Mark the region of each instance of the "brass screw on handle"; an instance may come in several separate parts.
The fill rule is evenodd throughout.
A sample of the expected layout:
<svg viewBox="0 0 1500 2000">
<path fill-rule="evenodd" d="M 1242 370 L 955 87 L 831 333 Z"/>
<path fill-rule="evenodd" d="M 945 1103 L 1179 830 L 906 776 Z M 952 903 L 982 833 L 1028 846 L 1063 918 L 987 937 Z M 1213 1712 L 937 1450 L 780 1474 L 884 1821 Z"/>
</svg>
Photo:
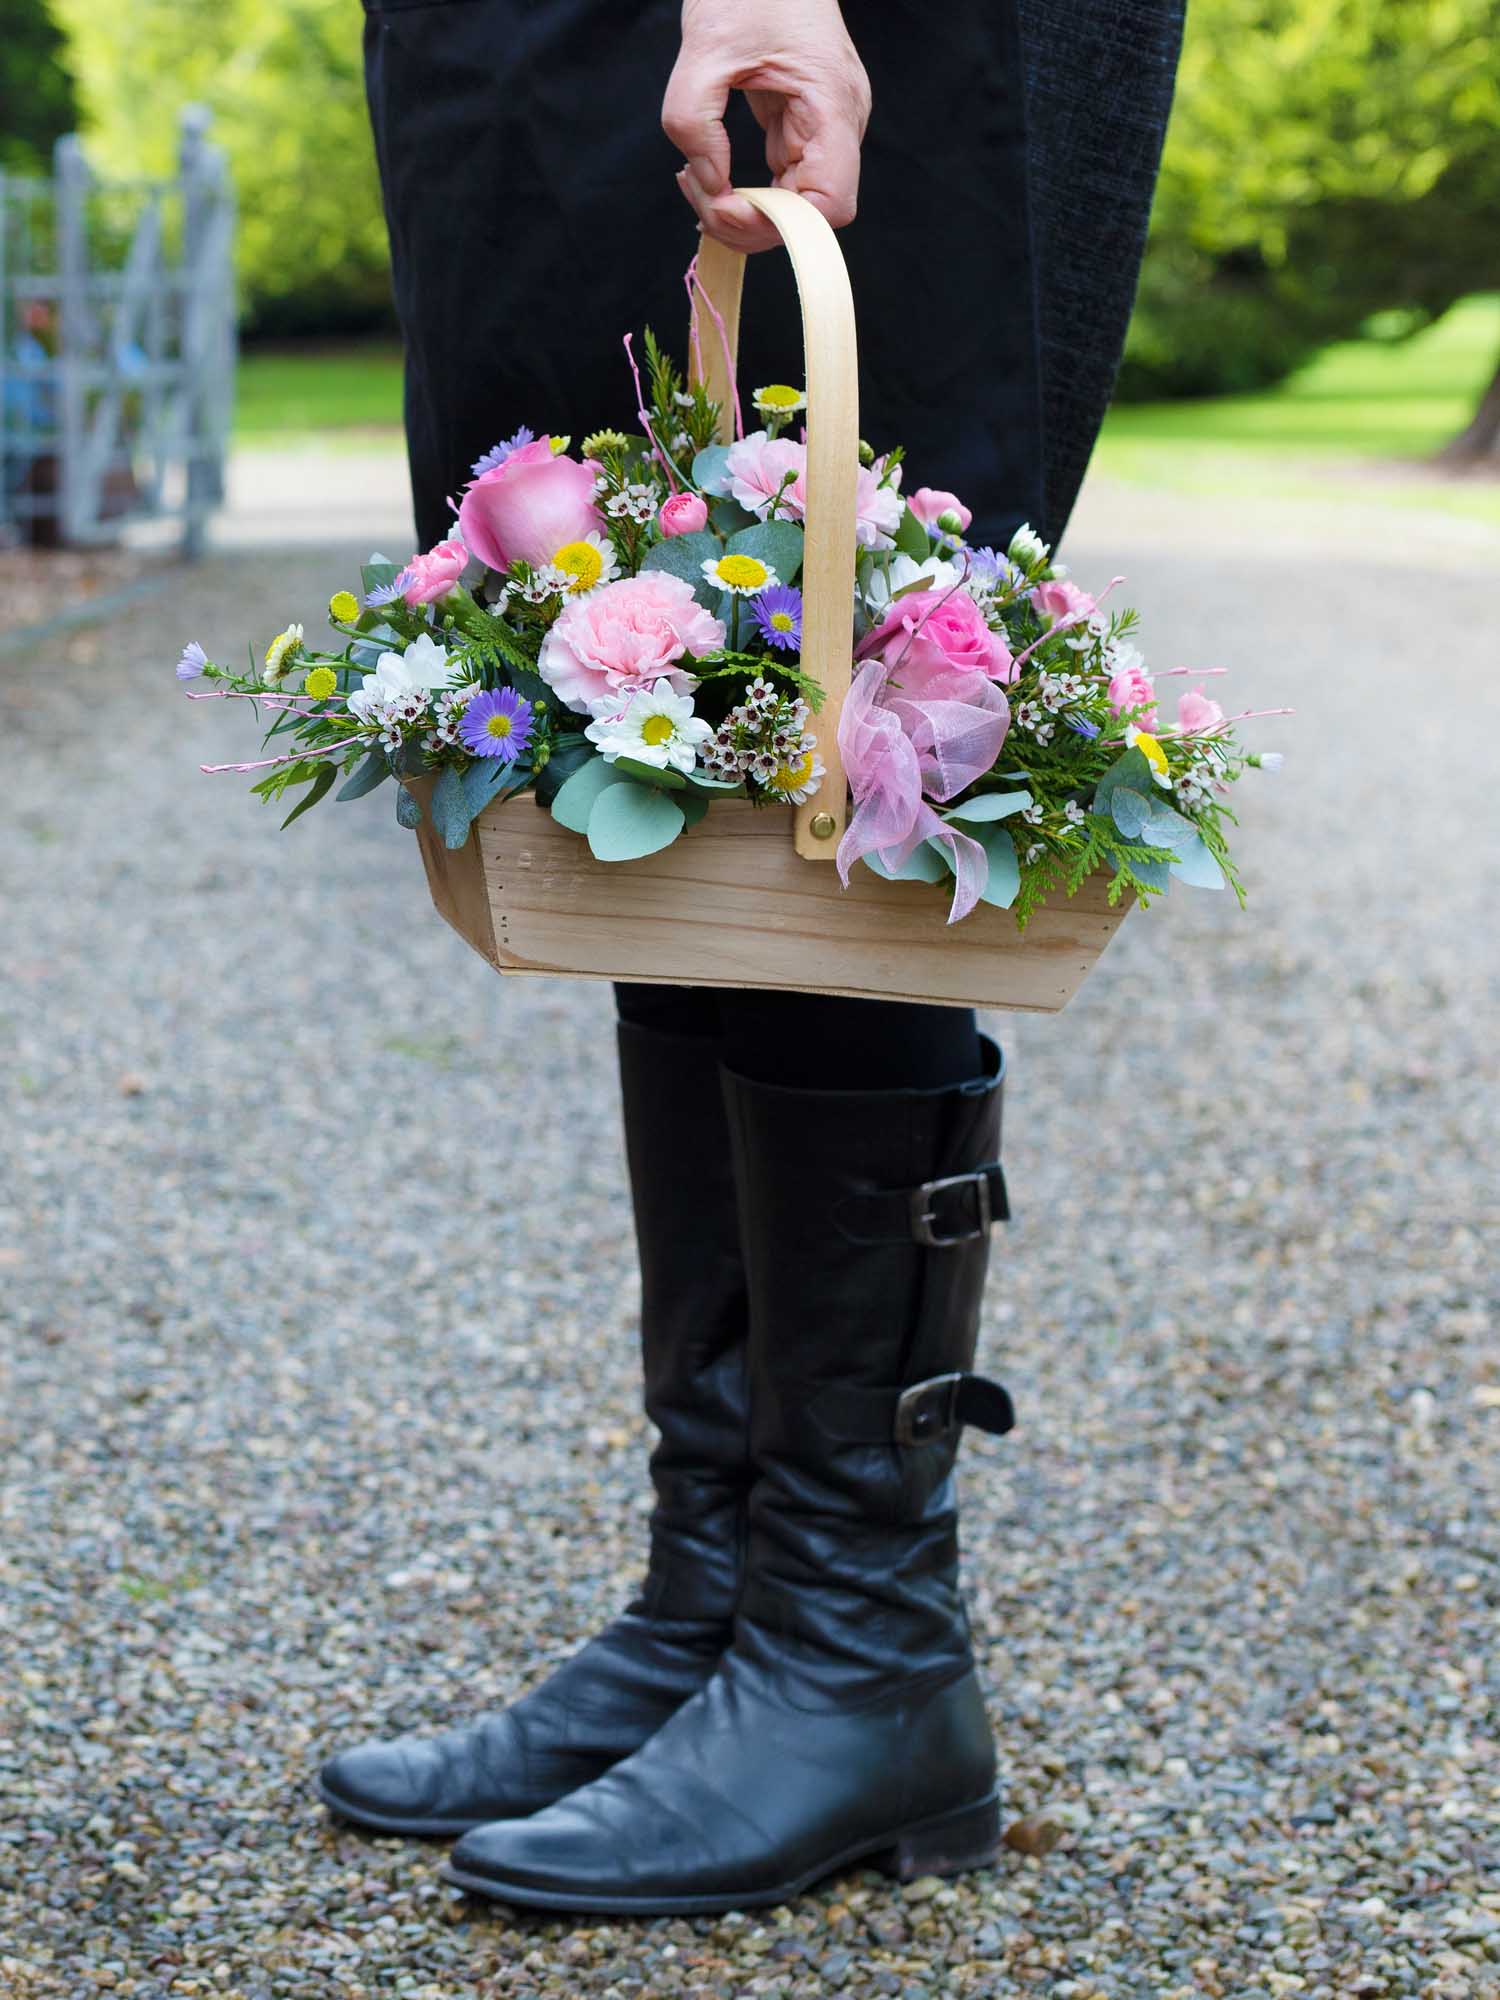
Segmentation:
<svg viewBox="0 0 1500 2000">
<path fill-rule="evenodd" d="M 824 840 L 831 838 L 836 830 L 836 822 L 832 814 L 824 811 L 813 816 L 809 824 L 810 831 L 814 838 Z"/>
</svg>

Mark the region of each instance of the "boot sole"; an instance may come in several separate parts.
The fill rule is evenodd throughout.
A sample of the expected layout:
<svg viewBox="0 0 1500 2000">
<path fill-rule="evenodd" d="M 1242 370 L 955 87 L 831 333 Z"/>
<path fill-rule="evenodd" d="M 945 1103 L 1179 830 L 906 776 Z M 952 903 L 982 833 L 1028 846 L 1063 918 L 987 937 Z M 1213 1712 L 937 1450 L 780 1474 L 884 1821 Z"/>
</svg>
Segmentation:
<svg viewBox="0 0 1500 2000">
<path fill-rule="evenodd" d="M 926 1875 L 951 1876 L 993 1864 L 1002 1846 L 998 1792 L 981 1801 L 916 1823 L 896 1833 L 859 1844 L 774 1887 L 688 1896 L 632 1896 L 579 1894 L 515 1884 L 445 1864 L 440 1873 L 446 1881 L 469 1892 L 514 1906 L 619 1915 L 699 1915 L 780 1904 L 794 1899 L 816 1883 L 860 1863 L 874 1866 L 905 1883 Z"/>
<path fill-rule="evenodd" d="M 493 1822 L 493 1815 L 488 1819 L 441 1820 L 386 1816 L 349 1803 L 326 1786 L 320 1778 L 316 1790 L 322 1803 L 341 1821 L 362 1830 L 389 1835 L 423 1839 L 455 1839 L 481 1825 Z"/>
</svg>

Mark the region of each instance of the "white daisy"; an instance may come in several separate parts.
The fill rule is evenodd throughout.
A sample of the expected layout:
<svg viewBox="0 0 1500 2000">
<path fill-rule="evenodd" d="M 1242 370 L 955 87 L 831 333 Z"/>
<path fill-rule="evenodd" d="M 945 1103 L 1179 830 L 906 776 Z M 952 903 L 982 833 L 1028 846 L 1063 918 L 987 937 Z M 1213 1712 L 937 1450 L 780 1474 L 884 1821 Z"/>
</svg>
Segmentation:
<svg viewBox="0 0 1500 2000">
<path fill-rule="evenodd" d="M 676 694 L 668 680 L 660 678 L 651 689 L 637 690 L 617 715 L 600 718 L 588 725 L 584 732 L 610 763 L 623 756 L 640 763 L 687 772 L 693 770 L 699 747 L 712 733 L 710 724 L 695 715 L 690 696 Z"/>
<path fill-rule="evenodd" d="M 585 537 L 565 544 L 555 552 L 547 569 L 565 595 L 572 599 L 582 598 L 616 578 L 619 573 L 619 564 L 612 543 L 596 529 Z"/>
<path fill-rule="evenodd" d="M 825 775 L 825 767 L 817 755 L 815 743 L 808 739 L 794 761 L 779 766 L 765 782 L 767 790 L 787 802 L 800 805 L 816 794 Z"/>
</svg>

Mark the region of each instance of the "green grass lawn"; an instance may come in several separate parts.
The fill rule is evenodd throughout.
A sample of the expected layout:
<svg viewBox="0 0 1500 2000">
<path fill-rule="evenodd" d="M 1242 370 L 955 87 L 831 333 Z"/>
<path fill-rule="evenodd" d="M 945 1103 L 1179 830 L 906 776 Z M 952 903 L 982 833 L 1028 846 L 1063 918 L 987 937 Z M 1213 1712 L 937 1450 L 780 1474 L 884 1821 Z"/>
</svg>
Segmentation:
<svg viewBox="0 0 1500 2000">
<path fill-rule="evenodd" d="M 309 433 L 399 431 L 402 411 L 402 367 L 400 345 L 389 340 L 356 343 L 310 344 L 301 347 L 251 349 L 242 356 L 237 374 L 235 427 L 237 442 L 255 444 L 286 443 Z"/>
<path fill-rule="evenodd" d="M 1378 480 L 1381 498 L 1500 521 L 1500 482 L 1468 480 L 1409 480 L 1395 460 L 1420 468 L 1466 421 L 1500 354 L 1500 294 L 1470 298 L 1416 338 L 1401 343 L 1347 342 L 1328 348 L 1289 380 L 1262 394 L 1181 402 L 1116 406 L 1106 420 L 1095 461 L 1101 472 L 1127 482 L 1189 491 L 1242 490 L 1328 492 L 1355 479 L 1366 495 Z M 270 444 L 314 434 L 353 445 L 397 430 L 401 411 L 401 354 L 393 342 L 251 350 L 240 364 L 236 429 L 240 443 Z"/>
</svg>

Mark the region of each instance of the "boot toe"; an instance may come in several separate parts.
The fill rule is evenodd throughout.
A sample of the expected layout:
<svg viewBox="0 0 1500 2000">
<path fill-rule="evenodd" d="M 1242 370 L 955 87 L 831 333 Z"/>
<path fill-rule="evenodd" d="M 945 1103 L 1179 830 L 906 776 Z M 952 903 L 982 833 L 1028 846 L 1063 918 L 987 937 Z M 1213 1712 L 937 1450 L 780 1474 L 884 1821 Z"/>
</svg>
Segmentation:
<svg viewBox="0 0 1500 2000">
<path fill-rule="evenodd" d="M 360 1745 L 337 1754 L 324 1765 L 319 1775 L 319 1792 L 325 1803 L 340 1817 L 373 1830 L 400 1833 L 440 1833 L 460 1831 L 473 1823 L 472 1819 L 455 1822 L 440 1812 L 442 1761 L 433 1745 L 412 1737 Z"/>
</svg>

